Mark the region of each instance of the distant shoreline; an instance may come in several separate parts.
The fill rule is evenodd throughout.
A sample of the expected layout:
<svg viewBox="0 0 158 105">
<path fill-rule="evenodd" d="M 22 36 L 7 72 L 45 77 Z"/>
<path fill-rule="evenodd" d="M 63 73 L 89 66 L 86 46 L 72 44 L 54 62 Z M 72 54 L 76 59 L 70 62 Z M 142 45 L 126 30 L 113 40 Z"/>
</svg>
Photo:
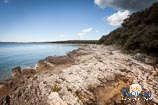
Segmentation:
<svg viewBox="0 0 158 105">
<path fill-rule="evenodd" d="M 63 44 L 97 44 L 98 40 L 67 40 L 65 41 L 53 41 L 39 42 L 0 42 L 1 43 L 50 43 Z"/>
<path fill-rule="evenodd" d="M 46 42 L 47 43 L 55 43 L 68 44 L 97 44 L 97 41 L 99 40 L 68 40 L 66 41 L 60 41 Z"/>
</svg>

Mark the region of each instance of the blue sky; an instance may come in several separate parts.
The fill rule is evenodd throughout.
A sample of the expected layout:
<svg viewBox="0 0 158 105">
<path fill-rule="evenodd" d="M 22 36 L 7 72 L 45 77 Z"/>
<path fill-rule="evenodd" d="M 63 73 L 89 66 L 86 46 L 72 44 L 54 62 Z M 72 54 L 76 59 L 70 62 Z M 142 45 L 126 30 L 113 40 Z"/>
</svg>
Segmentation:
<svg viewBox="0 0 158 105">
<path fill-rule="evenodd" d="M 127 10 L 121 10 L 108 5 L 103 7 L 102 6 L 101 1 L 104 1 L 102 0 L 0 0 L 0 41 L 7 41 L 16 42 L 14 41 L 23 42 L 33 41 L 35 42 L 44 41 L 67 40 L 73 40 L 80 39 L 84 40 L 89 39 L 98 39 L 104 34 L 106 34 L 111 31 L 120 26 L 119 22 L 117 22 L 121 20 L 115 17 L 126 17 L 131 13 Z"/>
</svg>

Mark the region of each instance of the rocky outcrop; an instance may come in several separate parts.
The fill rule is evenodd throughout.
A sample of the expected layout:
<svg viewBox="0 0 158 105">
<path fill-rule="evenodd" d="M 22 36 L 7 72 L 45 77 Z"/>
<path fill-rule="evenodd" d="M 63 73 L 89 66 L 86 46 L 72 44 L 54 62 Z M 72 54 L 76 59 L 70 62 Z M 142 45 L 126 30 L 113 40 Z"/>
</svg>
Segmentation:
<svg viewBox="0 0 158 105">
<path fill-rule="evenodd" d="M 25 68 L 22 70 L 22 76 L 25 78 L 29 78 L 35 75 L 37 71 L 33 68 L 29 67 Z"/>
<path fill-rule="evenodd" d="M 74 63 L 74 59 L 72 57 L 68 56 L 50 56 L 44 59 L 45 60 L 40 60 L 37 64 L 35 68 L 37 69 L 35 70 L 40 70 L 51 69 L 59 65 L 68 65 Z"/>
<path fill-rule="evenodd" d="M 45 102 L 46 98 L 44 96 L 40 95 L 41 92 L 38 86 L 38 82 L 36 81 L 32 81 L 36 79 L 35 74 L 36 76 L 36 70 L 32 68 L 28 67 L 23 69 L 20 68 L 22 67 L 16 67 L 12 69 L 12 76 L 10 80 L 6 82 L 8 84 L 6 85 L 5 86 L 3 82 L 2 89 L 2 91 L 0 87 L 0 92 L 2 92 L 7 89 L 7 90 L 4 95 L 3 93 L 0 97 L 0 105 L 47 105 L 46 100 Z"/>
<path fill-rule="evenodd" d="M 22 74 L 21 67 L 17 66 L 19 67 L 16 67 L 12 69 L 12 73 L 11 74 L 12 78 L 17 78 L 21 76 Z"/>
<path fill-rule="evenodd" d="M 155 70 L 158 66 L 158 61 L 157 57 L 148 56 L 148 55 L 140 53 L 138 53 L 133 56 L 134 59 L 145 63 L 153 66 L 153 67 Z"/>
<path fill-rule="evenodd" d="M 121 53 L 121 51 L 113 46 L 92 45 L 88 45 L 80 48 L 80 49 L 70 52 L 67 56 L 57 57 L 49 57 L 43 60 L 42 59 L 38 65 L 41 69 L 27 68 L 21 71 L 19 67 L 13 70 L 15 78 L 18 77 L 18 79 L 12 79 L 11 84 L 10 92 L 0 98 L 0 105 L 154 105 L 158 103 L 157 79 L 158 73 L 158 69 L 153 69 L 152 65 L 147 64 L 139 61 L 133 58 L 133 56 L 128 55 Z M 136 82 L 142 85 L 143 89 L 151 90 L 153 95 L 153 99 L 149 101 L 134 101 L 136 102 L 128 101 L 123 101 L 122 99 L 121 88 L 128 86 Z M 44 64 L 48 66 L 40 66 Z"/>
<path fill-rule="evenodd" d="M 8 83 L 0 83 L 0 97 L 7 95 L 9 92 L 9 87 Z"/>
</svg>

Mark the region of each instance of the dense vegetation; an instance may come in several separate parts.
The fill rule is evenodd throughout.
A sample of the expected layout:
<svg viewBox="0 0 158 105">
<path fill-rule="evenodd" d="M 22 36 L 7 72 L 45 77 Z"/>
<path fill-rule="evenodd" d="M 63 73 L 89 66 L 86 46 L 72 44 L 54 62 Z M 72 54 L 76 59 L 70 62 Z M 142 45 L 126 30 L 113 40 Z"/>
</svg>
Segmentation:
<svg viewBox="0 0 158 105">
<path fill-rule="evenodd" d="M 98 43 L 101 44 L 105 44 L 109 45 L 110 44 L 114 44 L 121 45 L 123 49 L 127 50 L 125 51 L 135 52 L 139 52 L 146 53 L 152 55 L 157 55 L 158 57 L 158 3 L 154 3 L 150 8 L 145 9 L 145 10 L 134 13 L 133 14 L 128 17 L 130 18 L 125 19 L 121 27 L 113 31 L 108 35 L 101 38 Z"/>
<path fill-rule="evenodd" d="M 68 44 L 66 43 L 71 44 L 97 44 L 97 40 L 69 40 L 65 41 L 61 41 L 49 42 L 50 43 L 57 43 Z"/>
</svg>

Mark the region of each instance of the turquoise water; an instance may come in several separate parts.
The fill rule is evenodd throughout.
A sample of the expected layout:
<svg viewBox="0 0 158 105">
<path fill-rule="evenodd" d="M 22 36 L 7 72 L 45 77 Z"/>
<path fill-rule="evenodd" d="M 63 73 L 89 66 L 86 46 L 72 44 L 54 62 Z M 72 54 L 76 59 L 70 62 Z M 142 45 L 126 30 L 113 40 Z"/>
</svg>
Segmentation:
<svg viewBox="0 0 158 105">
<path fill-rule="evenodd" d="M 66 44 L 60 44 L 42 43 L 0 43 L 0 80 L 2 80 L 6 79 L 10 76 L 11 70 L 11 68 L 18 66 L 24 67 L 28 66 L 32 66 L 32 67 L 41 59 L 43 59 L 48 56 L 59 56 L 64 55 L 68 52 L 78 48 L 78 45 Z"/>
</svg>

